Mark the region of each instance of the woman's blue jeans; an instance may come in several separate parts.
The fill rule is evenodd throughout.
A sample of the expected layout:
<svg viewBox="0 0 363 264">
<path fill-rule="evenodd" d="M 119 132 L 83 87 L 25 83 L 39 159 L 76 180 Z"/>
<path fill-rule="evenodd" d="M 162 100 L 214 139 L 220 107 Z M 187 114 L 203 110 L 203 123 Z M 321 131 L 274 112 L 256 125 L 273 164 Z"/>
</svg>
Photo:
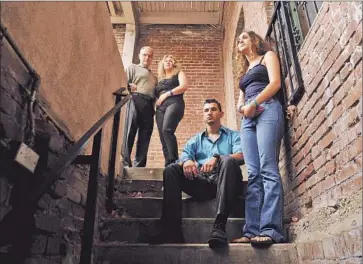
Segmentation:
<svg viewBox="0 0 363 264">
<path fill-rule="evenodd" d="M 243 118 L 241 126 L 241 139 L 242 149 L 248 173 L 248 185 L 246 199 L 246 223 L 243 230 L 244 236 L 249 237 L 261 235 L 266 235 L 272 238 L 276 242 L 284 242 L 283 221 L 283 188 L 278 166 L 279 158 L 279 152 L 284 129 L 284 118 L 281 104 L 276 99 L 271 99 L 261 104 L 265 109 L 258 117 L 250 118 Z"/>
</svg>

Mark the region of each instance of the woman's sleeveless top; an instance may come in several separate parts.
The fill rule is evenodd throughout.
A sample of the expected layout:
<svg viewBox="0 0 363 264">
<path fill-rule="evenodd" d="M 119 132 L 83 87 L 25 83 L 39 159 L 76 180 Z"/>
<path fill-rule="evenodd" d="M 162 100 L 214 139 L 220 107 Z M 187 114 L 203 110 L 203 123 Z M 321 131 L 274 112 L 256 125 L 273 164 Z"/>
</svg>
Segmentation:
<svg viewBox="0 0 363 264">
<path fill-rule="evenodd" d="M 171 91 L 171 90 L 180 85 L 178 78 L 178 72 L 177 74 L 173 76 L 170 78 L 164 79 L 160 81 L 159 82 L 155 88 L 156 97 L 159 98 L 161 94 Z M 174 95 L 171 97 L 168 98 L 183 98 L 183 94 L 178 94 L 180 95 Z"/>
<path fill-rule="evenodd" d="M 244 74 L 240 79 L 239 85 L 240 89 L 244 92 L 245 96 L 245 102 L 246 102 L 251 99 L 256 97 L 269 83 L 270 81 L 268 76 L 268 72 L 266 66 L 262 64 L 261 63 L 264 57 L 263 56 L 260 62 L 260 63 L 256 65 Z"/>
</svg>

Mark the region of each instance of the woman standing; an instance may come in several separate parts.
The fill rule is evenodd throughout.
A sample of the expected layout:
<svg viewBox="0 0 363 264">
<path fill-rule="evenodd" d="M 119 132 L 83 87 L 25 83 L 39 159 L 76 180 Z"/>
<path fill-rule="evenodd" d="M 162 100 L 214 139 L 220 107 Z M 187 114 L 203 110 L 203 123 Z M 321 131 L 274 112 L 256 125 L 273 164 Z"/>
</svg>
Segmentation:
<svg viewBox="0 0 363 264">
<path fill-rule="evenodd" d="M 188 89 L 187 84 L 187 79 L 183 71 L 180 70 L 175 59 L 172 55 L 165 55 L 159 64 L 158 73 L 159 82 L 155 89 L 157 99 L 156 104 L 156 121 L 162 146 L 163 153 L 165 158 L 165 167 L 179 159 L 178 152 L 178 146 L 175 134 L 176 129 L 184 114 L 185 105 L 183 97 L 184 92 Z"/>
<path fill-rule="evenodd" d="M 266 49 L 263 39 L 252 31 L 241 33 L 237 41 L 237 49 L 241 63 L 240 94 L 237 108 L 242 117 L 240 134 L 243 153 L 248 172 L 248 184 L 246 200 L 246 223 L 243 230 L 243 237 L 232 241 L 238 243 L 268 244 L 284 242 L 283 227 L 283 189 L 278 165 L 280 145 L 283 136 L 284 118 L 281 104 L 275 96 L 281 86 L 279 61 L 275 53 Z"/>
</svg>

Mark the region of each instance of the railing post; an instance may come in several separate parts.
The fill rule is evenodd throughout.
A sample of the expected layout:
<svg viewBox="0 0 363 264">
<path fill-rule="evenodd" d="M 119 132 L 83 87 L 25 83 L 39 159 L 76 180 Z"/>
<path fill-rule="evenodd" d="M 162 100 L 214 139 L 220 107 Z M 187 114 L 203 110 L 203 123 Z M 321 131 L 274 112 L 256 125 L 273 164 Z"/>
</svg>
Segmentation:
<svg viewBox="0 0 363 264">
<path fill-rule="evenodd" d="M 106 192 L 106 209 L 108 213 L 111 213 L 113 209 L 113 197 L 114 189 L 115 171 L 117 146 L 118 142 L 119 127 L 120 123 L 121 109 L 114 116 L 113 123 L 111 140 L 108 170 L 108 180 Z M 122 92 L 127 89 L 121 88 L 120 90 L 114 93 L 115 97 L 115 105 L 116 105 L 120 102 L 123 95 Z"/>
<path fill-rule="evenodd" d="M 98 180 L 100 168 L 101 145 L 102 139 L 102 130 L 101 128 L 94 137 L 93 141 L 92 156 L 91 160 L 89 180 L 87 192 L 87 197 L 83 229 L 82 242 L 81 249 L 80 264 L 90 264 L 91 262 L 92 251 L 93 241 L 95 222 L 97 201 L 98 187 Z"/>
</svg>

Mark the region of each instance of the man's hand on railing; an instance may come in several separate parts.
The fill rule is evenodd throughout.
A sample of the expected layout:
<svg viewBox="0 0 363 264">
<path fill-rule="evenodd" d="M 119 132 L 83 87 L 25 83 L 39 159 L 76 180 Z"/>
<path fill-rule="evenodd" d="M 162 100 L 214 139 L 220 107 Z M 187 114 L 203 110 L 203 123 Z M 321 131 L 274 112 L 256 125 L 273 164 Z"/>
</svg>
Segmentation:
<svg viewBox="0 0 363 264">
<path fill-rule="evenodd" d="M 137 85 L 135 83 L 131 83 L 129 84 L 131 92 L 136 92 L 137 90 Z"/>
</svg>

